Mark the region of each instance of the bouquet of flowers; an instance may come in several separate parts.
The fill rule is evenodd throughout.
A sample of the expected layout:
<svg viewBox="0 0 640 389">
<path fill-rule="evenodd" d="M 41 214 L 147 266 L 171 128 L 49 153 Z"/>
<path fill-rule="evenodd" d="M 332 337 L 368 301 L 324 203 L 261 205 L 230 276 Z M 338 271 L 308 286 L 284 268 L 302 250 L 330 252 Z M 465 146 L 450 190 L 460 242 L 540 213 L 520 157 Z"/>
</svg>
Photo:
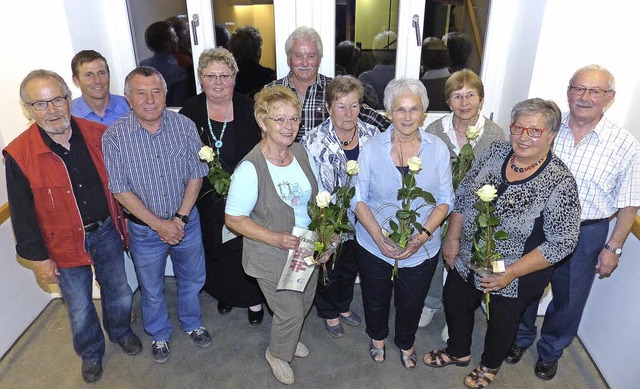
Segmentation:
<svg viewBox="0 0 640 389">
<path fill-rule="evenodd" d="M 395 213 L 396 221 L 390 217 L 384 220 L 382 224 L 384 225 L 388 222 L 390 231 L 383 229 L 383 233 L 394 242 L 399 249 L 404 249 L 407 245 L 411 237 L 416 230 L 421 231 L 423 225 L 417 220 L 420 216 L 419 209 L 430 204 L 435 204 L 435 199 L 431 193 L 423 190 L 417 186 L 415 176 L 422 168 L 422 163 L 419 157 L 415 156 L 408 159 L 409 173 L 402 176 L 402 185 L 398 192 L 397 199 L 401 201 L 401 205 L 393 204 L 386 204 L 379 208 L 379 210 L 386 207 L 391 206 L 398 208 Z M 411 209 L 411 202 L 419 198 L 423 199 L 425 203 L 415 209 Z M 395 260 L 391 278 L 394 281 L 398 271 L 398 260 Z"/>
<path fill-rule="evenodd" d="M 504 263 L 500 260 L 501 256 L 496 250 L 496 240 L 507 240 L 508 234 L 504 231 L 495 229 L 500 223 L 500 218 L 494 214 L 495 208 L 494 201 L 497 197 L 497 189 L 492 185 L 485 185 L 476 192 L 479 199 L 473 206 L 479 212 L 475 220 L 478 230 L 473 240 L 473 254 L 469 265 L 479 276 L 484 277 L 495 273 L 504 272 Z M 489 321 L 489 309 L 490 295 L 485 292 L 485 298 L 487 318 Z"/>
<path fill-rule="evenodd" d="M 469 126 L 466 131 L 465 134 L 467 141 L 462 147 L 458 156 L 452 164 L 452 181 L 454 190 L 455 190 L 471 167 L 474 160 L 473 148 L 470 141 L 476 140 L 479 135 L 479 129 L 474 126 Z"/>
<path fill-rule="evenodd" d="M 348 176 L 348 180 L 345 186 L 336 186 L 331 193 L 324 191 L 318 193 L 314 202 L 309 202 L 307 206 L 307 210 L 311 220 L 308 228 L 317 232 L 317 240 L 314 247 L 314 258 L 317 260 L 326 256 L 330 256 L 339 251 L 342 241 L 342 234 L 348 232 L 353 232 L 354 228 L 349 222 L 347 215 L 351 200 L 355 194 L 355 187 L 352 186 L 352 179 L 359 171 L 359 166 L 356 161 L 352 160 L 347 162 L 346 169 Z M 323 271 L 323 278 L 325 285 L 328 281 L 328 274 L 325 263 L 322 263 Z M 335 266 L 335 259 L 332 266 Z"/>
<path fill-rule="evenodd" d="M 228 192 L 231 181 L 230 175 L 227 171 L 223 169 L 219 159 L 211 147 L 207 146 L 203 146 L 198 153 L 200 159 L 208 164 L 209 168 L 208 174 L 207 176 L 209 181 L 212 185 L 215 192 L 224 197 Z"/>
</svg>

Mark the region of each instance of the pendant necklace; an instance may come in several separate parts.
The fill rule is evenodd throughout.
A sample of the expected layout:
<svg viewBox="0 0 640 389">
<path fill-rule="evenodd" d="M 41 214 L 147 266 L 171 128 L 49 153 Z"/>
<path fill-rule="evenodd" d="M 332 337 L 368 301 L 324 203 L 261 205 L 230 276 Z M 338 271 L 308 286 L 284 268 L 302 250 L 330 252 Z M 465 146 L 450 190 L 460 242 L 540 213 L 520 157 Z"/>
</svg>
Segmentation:
<svg viewBox="0 0 640 389">
<path fill-rule="evenodd" d="M 230 102 L 227 107 L 226 115 L 220 135 L 220 140 L 214 135 L 211 123 L 211 119 L 209 113 L 208 103 L 206 103 L 207 113 L 207 121 L 209 128 L 210 134 L 214 143 L 213 145 L 216 149 L 216 155 L 220 158 L 220 150 L 223 145 L 223 139 L 227 124 L 229 117 L 232 102 Z"/>
<path fill-rule="evenodd" d="M 287 152 L 286 152 L 284 157 L 282 158 L 270 156 L 266 153 L 265 148 L 261 147 L 263 146 L 261 144 L 260 148 L 263 154 L 266 158 L 274 160 L 279 161 L 280 164 L 284 164 L 285 159 L 288 157 L 289 153 L 289 149 L 287 149 Z"/>
<path fill-rule="evenodd" d="M 343 141 L 339 139 L 343 146 L 345 147 L 350 145 L 353 141 L 355 137 L 355 135 L 357 131 L 357 126 L 355 129 L 354 127 L 353 133 L 351 137 L 348 141 Z"/>
<path fill-rule="evenodd" d="M 516 172 L 519 173 L 523 173 L 534 168 L 540 164 L 545 160 L 546 156 L 546 155 L 541 158 L 541 159 L 529 166 L 522 168 L 515 165 L 514 158 L 515 155 L 511 155 L 513 156 L 510 159 L 510 168 Z"/>
</svg>

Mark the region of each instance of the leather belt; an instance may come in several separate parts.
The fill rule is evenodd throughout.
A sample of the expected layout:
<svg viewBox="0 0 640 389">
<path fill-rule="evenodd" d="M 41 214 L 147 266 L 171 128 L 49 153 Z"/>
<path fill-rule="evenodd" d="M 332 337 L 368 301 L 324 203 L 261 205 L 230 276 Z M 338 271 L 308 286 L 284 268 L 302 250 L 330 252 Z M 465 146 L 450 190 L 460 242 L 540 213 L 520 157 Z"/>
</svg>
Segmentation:
<svg viewBox="0 0 640 389">
<path fill-rule="evenodd" d="M 148 226 L 148 224 L 147 224 L 138 218 L 134 215 L 130 213 L 126 213 L 125 215 L 127 219 L 128 219 L 132 222 L 138 225 L 145 226 L 149 227 Z"/>
<path fill-rule="evenodd" d="M 91 223 L 90 223 L 84 226 L 84 229 L 85 233 L 90 233 L 95 231 L 99 229 L 104 223 L 103 221 L 99 221 Z"/>
<path fill-rule="evenodd" d="M 580 223 L 580 226 L 583 227 L 587 226 L 601 222 L 608 219 L 604 218 L 600 218 L 602 219 L 595 219 L 585 220 Z"/>
</svg>

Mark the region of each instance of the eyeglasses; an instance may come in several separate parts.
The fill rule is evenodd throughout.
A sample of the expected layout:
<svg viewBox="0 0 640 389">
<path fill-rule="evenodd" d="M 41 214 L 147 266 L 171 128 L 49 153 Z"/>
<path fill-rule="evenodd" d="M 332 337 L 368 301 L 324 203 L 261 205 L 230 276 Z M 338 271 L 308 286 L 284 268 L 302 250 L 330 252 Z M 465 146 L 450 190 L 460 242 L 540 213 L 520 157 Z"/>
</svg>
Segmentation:
<svg viewBox="0 0 640 389">
<path fill-rule="evenodd" d="M 458 102 L 463 100 L 465 98 L 469 100 L 470 100 L 478 96 L 476 93 L 472 92 L 469 92 L 465 94 L 455 94 L 451 96 L 451 100 Z"/>
<path fill-rule="evenodd" d="M 50 100 L 37 101 L 32 103 L 27 102 L 26 104 L 28 104 L 32 106 L 35 110 L 39 111 L 43 111 L 47 110 L 49 102 L 50 103 L 56 107 L 61 107 L 66 104 L 68 96 L 69 95 L 64 95 L 66 96 L 57 97 Z"/>
<path fill-rule="evenodd" d="M 587 90 L 589 94 L 589 95 L 594 98 L 599 98 L 604 97 L 606 93 L 613 91 L 611 90 L 607 90 L 596 88 L 587 88 L 579 86 L 569 86 L 568 89 L 571 94 L 577 96 L 582 96 Z"/>
<path fill-rule="evenodd" d="M 417 107 L 413 107 L 409 109 L 407 109 L 403 107 L 400 107 L 392 110 L 394 113 L 403 117 L 406 117 L 408 113 L 412 118 L 418 115 L 423 112 L 422 111 L 421 109 Z"/>
<path fill-rule="evenodd" d="M 203 78 L 207 81 L 218 81 L 226 82 L 230 81 L 233 77 L 235 75 L 227 74 L 222 74 L 218 75 L 212 74 L 203 74 Z"/>
<path fill-rule="evenodd" d="M 544 132 L 548 130 L 549 129 L 530 128 L 519 126 L 515 124 L 511 124 L 509 127 L 511 135 L 520 135 L 525 131 L 526 131 L 528 136 L 532 138 L 540 138 Z"/>
<path fill-rule="evenodd" d="M 294 125 L 298 125 L 301 120 L 301 118 L 297 116 L 295 116 L 290 118 L 282 117 L 275 118 L 269 117 L 267 118 L 274 122 L 279 126 L 284 126 L 288 121 L 290 122 Z"/>
</svg>

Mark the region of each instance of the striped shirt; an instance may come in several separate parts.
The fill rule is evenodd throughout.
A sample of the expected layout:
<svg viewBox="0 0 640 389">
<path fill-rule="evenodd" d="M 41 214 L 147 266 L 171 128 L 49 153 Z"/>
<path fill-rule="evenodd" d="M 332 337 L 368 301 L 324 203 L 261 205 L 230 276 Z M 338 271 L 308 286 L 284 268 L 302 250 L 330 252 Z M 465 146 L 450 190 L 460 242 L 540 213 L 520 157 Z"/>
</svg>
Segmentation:
<svg viewBox="0 0 640 389">
<path fill-rule="evenodd" d="M 165 109 L 158 132 L 153 134 L 141 127 L 132 112 L 124 116 L 107 129 L 103 137 L 103 152 L 109 180 L 109 189 L 113 193 L 133 192 L 151 212 L 163 219 L 170 219 L 179 208 L 182 202 L 186 185 L 189 180 L 200 178 L 207 175 L 208 169 L 207 164 L 199 160 L 198 153 L 202 145 L 194 123 L 182 115 Z"/>
<path fill-rule="evenodd" d="M 631 133 L 617 126 L 604 115 L 592 131 L 575 146 L 574 138 L 569 127 L 569 114 L 565 112 L 559 132 L 554 142 L 553 150 L 556 154 L 568 167 L 576 179 L 582 208 L 581 219 L 585 220 L 607 218 L 622 208 L 640 205 L 640 155 L 638 147 L 638 143 Z"/>
<path fill-rule="evenodd" d="M 302 119 L 296 141 L 299 142 L 301 138 L 314 128 L 323 123 L 329 116 L 325 106 L 325 93 L 327 84 L 333 79 L 318 73 L 316 82 L 307 89 L 306 94 L 302 103 Z M 385 117 L 367 105 L 363 103 L 358 117 L 364 122 L 370 124 L 376 127 L 381 131 L 386 130 L 390 124 Z M 277 80 L 267 85 L 266 87 L 277 85 L 282 85 L 288 87 L 297 93 L 298 92 L 290 82 L 289 77 L 291 73 L 285 77 Z"/>
</svg>

